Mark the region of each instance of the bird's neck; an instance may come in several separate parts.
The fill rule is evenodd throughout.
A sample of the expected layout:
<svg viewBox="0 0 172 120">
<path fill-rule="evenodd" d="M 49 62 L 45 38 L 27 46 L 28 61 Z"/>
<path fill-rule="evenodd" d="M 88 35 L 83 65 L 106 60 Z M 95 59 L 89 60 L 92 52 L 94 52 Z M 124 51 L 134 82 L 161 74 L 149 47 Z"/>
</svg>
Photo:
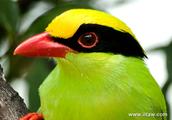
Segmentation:
<svg viewBox="0 0 172 120">
<path fill-rule="evenodd" d="M 110 70 L 111 64 L 115 65 L 115 64 L 117 65 L 120 60 L 117 61 L 111 60 L 113 56 L 112 54 L 100 53 L 90 53 L 88 54 L 82 53 L 80 54 L 68 54 L 66 57 L 66 59 L 58 59 L 57 64 L 58 62 L 58 67 L 61 71 L 62 75 L 63 73 L 67 76 L 66 77 L 71 75 L 73 76 L 77 76 L 83 78 L 83 74 L 84 75 L 91 77 L 92 75 L 95 76 L 97 74 L 102 74 L 106 72 L 108 70 Z"/>
<path fill-rule="evenodd" d="M 108 53 L 82 53 L 78 54 L 70 53 L 72 54 L 68 54 L 65 59 L 57 59 L 57 63 L 56 71 L 59 71 L 59 77 L 63 78 L 65 80 L 69 80 L 69 78 L 71 82 L 72 79 L 76 81 L 77 80 L 92 79 L 102 79 L 103 75 L 105 77 L 109 77 L 113 72 L 113 76 L 114 76 L 122 71 L 125 72 L 124 70 L 127 70 L 127 68 L 132 62 L 135 64 L 139 64 L 135 66 L 135 69 L 140 69 L 140 65 L 142 66 L 143 65 L 144 67 L 144 61 L 140 59 L 132 57 L 128 57 L 121 55 L 116 55 Z"/>
<path fill-rule="evenodd" d="M 121 55 L 117 55 L 106 53 L 81 53 L 79 54 L 68 54 L 65 59 L 58 59 L 57 62 L 58 63 L 57 67 L 60 71 L 60 75 L 64 75 L 63 78 L 67 79 L 65 80 L 71 79 L 69 80 L 75 79 L 73 80 L 79 79 L 77 80 L 84 79 L 94 79 L 99 77 L 100 76 L 109 76 L 109 74 L 114 73 L 114 69 L 117 73 L 117 68 L 119 69 L 120 64 L 127 58 Z"/>
<path fill-rule="evenodd" d="M 146 66 L 144 65 L 144 61 L 140 59 L 132 57 L 128 57 L 121 55 L 116 55 L 108 53 L 82 53 L 78 54 L 70 53 L 69 55 L 68 53 L 65 59 L 60 58 L 56 59 L 57 61 L 57 65 L 56 67 L 50 75 L 51 77 L 54 73 L 54 76 L 56 76 L 59 78 L 54 78 L 50 79 L 52 80 L 51 82 L 57 83 L 57 81 L 66 80 L 66 81 L 68 84 L 67 80 L 74 81 L 80 80 L 84 81 L 86 79 L 103 79 L 103 77 L 106 77 L 106 80 L 113 72 L 113 77 L 117 77 L 115 76 L 118 75 L 118 72 L 121 73 L 125 72 L 130 67 L 133 62 L 133 64 L 137 64 L 136 66 L 132 66 L 134 70 L 139 69 L 140 69 L 140 65 L 142 66 Z M 47 80 L 43 81 L 46 82 Z"/>
<path fill-rule="evenodd" d="M 128 90 L 130 90 L 132 85 L 133 89 L 140 84 L 138 78 L 144 78 L 145 74 L 149 74 L 144 64 L 143 60 L 136 58 L 104 53 L 92 53 L 86 54 L 68 54 L 65 59 L 58 59 L 58 63 L 57 66 L 43 83 L 40 87 L 39 90 L 41 101 L 41 109 L 44 114 L 48 116 L 54 116 L 58 118 L 62 110 L 66 115 L 66 111 L 71 111 L 69 116 L 78 116 L 78 110 L 83 110 L 87 112 L 80 115 L 88 115 L 92 114 L 91 110 L 94 105 L 95 110 L 99 110 L 103 112 L 99 115 L 107 114 L 111 111 L 111 106 L 118 106 L 118 102 L 113 102 L 119 100 L 119 95 L 123 100 L 128 94 Z M 98 115 L 95 119 L 93 115 L 89 118 L 92 120 L 99 118 Z M 107 110 L 102 107 L 102 103 L 106 105 Z M 144 71 L 144 74 L 140 74 L 136 74 L 136 70 L 138 73 L 142 73 L 139 71 Z M 61 111 L 56 115 L 53 111 Z M 120 114 L 122 110 L 118 109 Z M 128 83 L 136 83 L 130 85 Z M 121 91 L 124 94 L 120 95 Z M 112 93 L 118 93 L 113 95 Z"/>
<path fill-rule="evenodd" d="M 82 53 L 76 54 L 72 53 L 67 55 L 65 59 L 57 58 L 57 65 L 55 68 L 43 83 L 40 87 L 40 90 L 44 89 L 45 90 L 50 88 L 55 89 L 53 88 L 57 88 L 58 85 L 66 86 L 75 85 L 81 84 L 78 86 L 86 86 L 90 81 L 96 85 L 97 87 L 97 83 L 100 84 L 104 84 L 104 80 L 118 79 L 121 75 L 122 74 L 127 72 L 129 68 L 126 67 L 132 66 L 129 64 L 135 64 L 139 63 L 139 64 L 143 65 L 143 61 L 137 58 L 130 57 L 126 57 L 122 55 L 116 55 L 108 53 Z M 136 69 L 140 69 L 138 64 L 137 66 L 133 66 L 135 70 Z"/>
</svg>

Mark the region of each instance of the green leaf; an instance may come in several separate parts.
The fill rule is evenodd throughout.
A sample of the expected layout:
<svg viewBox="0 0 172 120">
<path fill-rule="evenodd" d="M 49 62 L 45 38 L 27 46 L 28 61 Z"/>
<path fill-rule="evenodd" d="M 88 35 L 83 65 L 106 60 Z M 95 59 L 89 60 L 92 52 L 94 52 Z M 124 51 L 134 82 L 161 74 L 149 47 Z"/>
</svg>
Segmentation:
<svg viewBox="0 0 172 120">
<path fill-rule="evenodd" d="M 14 2 L 11 0 L 0 0 L 0 25 L 4 27 L 10 36 L 11 35 L 15 35 L 15 34 L 17 30 L 19 19 L 19 10 L 16 2 Z"/>
</svg>

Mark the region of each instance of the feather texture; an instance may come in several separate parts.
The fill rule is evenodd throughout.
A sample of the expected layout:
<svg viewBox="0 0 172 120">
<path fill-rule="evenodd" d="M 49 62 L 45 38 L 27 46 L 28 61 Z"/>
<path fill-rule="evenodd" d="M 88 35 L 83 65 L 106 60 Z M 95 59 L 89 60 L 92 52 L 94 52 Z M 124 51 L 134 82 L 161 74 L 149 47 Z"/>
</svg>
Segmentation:
<svg viewBox="0 0 172 120">
<path fill-rule="evenodd" d="M 164 98 L 161 91 L 159 87 L 145 65 L 144 61 L 140 59 L 132 57 L 128 57 L 120 55 L 116 55 L 108 53 L 78 53 L 80 54 L 68 53 L 65 59 L 59 58 L 57 60 L 58 65 L 47 78 L 41 86 L 39 90 L 41 99 L 41 106 L 40 111 L 44 114 L 45 120 L 162 120 L 167 118 L 157 117 L 147 117 L 143 116 L 137 117 L 132 117 L 128 115 L 131 113 L 157 113 L 166 112 L 165 103 Z"/>
</svg>

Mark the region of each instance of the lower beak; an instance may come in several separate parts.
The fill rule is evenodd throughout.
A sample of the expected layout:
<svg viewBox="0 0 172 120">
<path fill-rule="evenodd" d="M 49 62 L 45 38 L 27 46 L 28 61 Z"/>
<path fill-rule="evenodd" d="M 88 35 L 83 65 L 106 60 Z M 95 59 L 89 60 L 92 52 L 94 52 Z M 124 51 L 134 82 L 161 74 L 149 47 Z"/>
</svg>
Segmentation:
<svg viewBox="0 0 172 120">
<path fill-rule="evenodd" d="M 67 53 L 74 50 L 72 50 L 72 49 L 64 45 L 57 42 L 54 42 L 53 38 L 46 32 L 39 34 L 32 37 L 28 39 L 22 43 L 15 49 L 14 54 L 15 55 L 21 55 L 29 57 L 35 57 L 39 56 L 46 57 L 60 57 L 64 58 Z"/>
</svg>

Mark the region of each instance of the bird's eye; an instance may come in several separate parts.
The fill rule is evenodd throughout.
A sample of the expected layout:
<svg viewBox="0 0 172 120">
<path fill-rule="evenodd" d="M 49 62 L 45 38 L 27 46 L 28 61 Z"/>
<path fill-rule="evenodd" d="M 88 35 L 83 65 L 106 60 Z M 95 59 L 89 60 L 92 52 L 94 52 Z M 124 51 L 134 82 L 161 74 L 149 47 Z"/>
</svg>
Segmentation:
<svg viewBox="0 0 172 120">
<path fill-rule="evenodd" d="M 91 48 L 95 46 L 97 45 L 95 44 L 97 44 L 99 40 L 97 35 L 95 34 L 97 33 L 91 32 L 87 32 L 83 34 L 79 37 L 78 42 L 82 47 L 87 48 Z"/>
</svg>

